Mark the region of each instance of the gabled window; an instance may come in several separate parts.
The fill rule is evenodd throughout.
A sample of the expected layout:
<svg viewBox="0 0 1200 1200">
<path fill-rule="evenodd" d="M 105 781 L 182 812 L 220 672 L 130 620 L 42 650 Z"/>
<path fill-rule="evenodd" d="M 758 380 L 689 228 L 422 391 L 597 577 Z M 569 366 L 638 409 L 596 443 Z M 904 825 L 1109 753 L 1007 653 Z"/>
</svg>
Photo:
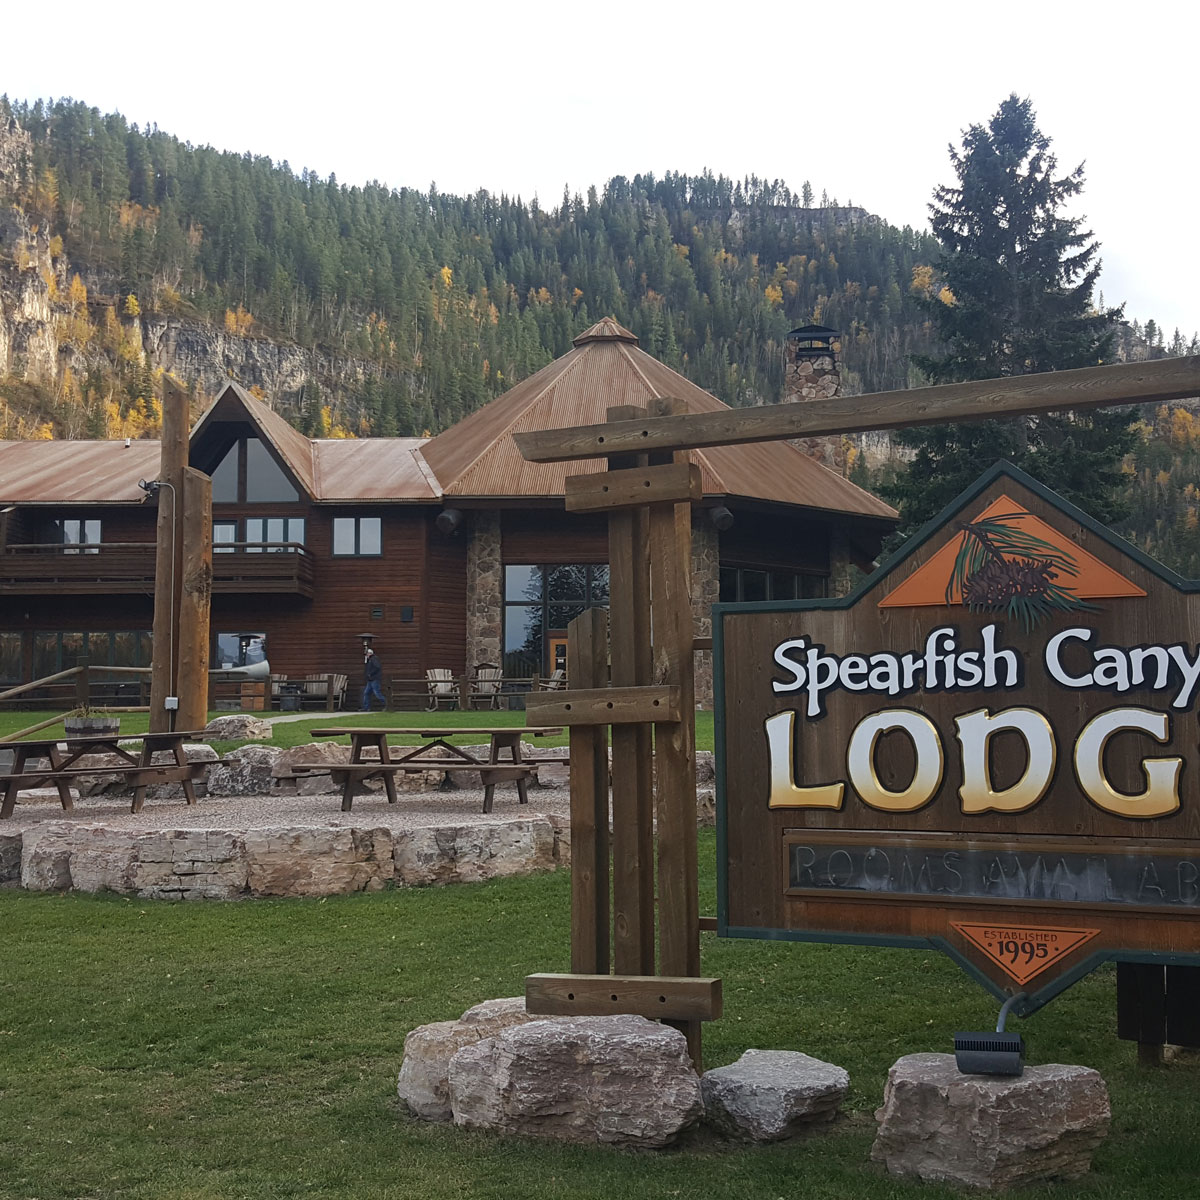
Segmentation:
<svg viewBox="0 0 1200 1200">
<path fill-rule="evenodd" d="M 233 444 L 211 474 L 214 503 L 298 503 L 301 498 L 295 487 L 262 441 L 258 437 L 249 436 L 240 439 Z"/>
</svg>

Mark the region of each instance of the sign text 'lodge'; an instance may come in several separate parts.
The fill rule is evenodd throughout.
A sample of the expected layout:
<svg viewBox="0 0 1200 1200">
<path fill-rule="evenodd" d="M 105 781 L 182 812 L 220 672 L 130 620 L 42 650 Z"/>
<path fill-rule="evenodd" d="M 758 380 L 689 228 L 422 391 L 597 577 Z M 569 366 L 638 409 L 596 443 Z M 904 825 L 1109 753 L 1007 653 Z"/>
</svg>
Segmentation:
<svg viewBox="0 0 1200 1200">
<path fill-rule="evenodd" d="M 718 926 L 729 935 L 940 946 L 1002 995 L 1026 989 L 1031 1012 L 1105 958 L 1200 963 L 1200 584 L 1178 579 L 1016 469 L 997 466 L 846 600 L 723 605 L 716 608 L 720 885 Z"/>
</svg>

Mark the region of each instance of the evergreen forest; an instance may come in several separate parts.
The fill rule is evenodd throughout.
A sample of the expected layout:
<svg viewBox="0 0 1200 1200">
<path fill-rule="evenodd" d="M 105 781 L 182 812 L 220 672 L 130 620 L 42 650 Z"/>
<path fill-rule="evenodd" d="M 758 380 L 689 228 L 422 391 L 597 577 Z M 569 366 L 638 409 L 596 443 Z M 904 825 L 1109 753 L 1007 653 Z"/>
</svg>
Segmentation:
<svg viewBox="0 0 1200 1200">
<path fill-rule="evenodd" d="M 938 308 L 955 302 L 936 236 L 894 226 L 848 201 L 752 176 L 738 181 L 714 173 L 619 176 L 552 204 L 480 191 L 469 197 L 373 183 L 352 187 L 262 156 L 198 147 L 71 99 L 19 103 L 0 96 L 0 133 L 12 118 L 30 135 L 32 152 L 2 204 L 14 204 L 51 235 L 51 252 L 70 264 L 70 285 L 55 296 L 60 341 L 73 342 L 91 364 L 86 380 L 59 379 L 56 397 L 12 380 L 0 380 L 0 404 L 45 405 L 29 436 L 154 436 L 161 378 L 122 330 L 140 317 L 167 317 L 220 329 L 235 337 L 290 343 L 348 365 L 343 375 L 313 374 L 289 419 L 311 436 L 396 436 L 439 432 L 570 349 L 573 336 L 608 314 L 637 333 L 643 348 L 733 406 L 772 403 L 783 398 L 785 334 L 813 322 L 841 330 L 842 391 L 851 394 L 923 385 L 931 380 L 917 367 L 948 353 Z M 1200 419 L 1187 404 L 1145 411 L 1124 464 L 1129 513 L 1119 528 L 1142 547 L 1188 576 L 1200 576 Z M 1112 326 L 1112 359 L 1197 353 L 1197 340 L 1127 316 Z M 895 486 L 898 463 L 873 472 L 851 452 L 843 469 L 866 487 Z M 74 399 L 94 416 L 74 424 L 62 418 L 64 400 Z"/>
</svg>

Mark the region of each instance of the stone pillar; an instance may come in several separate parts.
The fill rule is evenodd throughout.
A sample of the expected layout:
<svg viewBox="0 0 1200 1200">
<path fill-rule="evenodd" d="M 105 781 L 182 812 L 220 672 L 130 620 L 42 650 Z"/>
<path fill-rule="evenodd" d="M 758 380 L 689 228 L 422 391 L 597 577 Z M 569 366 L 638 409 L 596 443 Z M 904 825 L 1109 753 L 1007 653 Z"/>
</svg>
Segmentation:
<svg viewBox="0 0 1200 1200">
<path fill-rule="evenodd" d="M 789 346 L 786 352 L 788 360 L 786 368 L 784 395 L 785 402 L 800 402 L 837 396 L 840 388 L 840 370 L 832 350 L 827 354 L 813 356 L 802 350 L 797 351 Z"/>
<path fill-rule="evenodd" d="M 801 340 L 790 339 L 785 342 L 785 376 L 783 401 L 800 403 L 834 397 L 840 394 L 840 366 L 832 345 L 814 347 L 810 341 L 801 345 Z M 793 439 L 791 443 L 810 457 L 842 474 L 845 467 L 846 449 L 850 443 L 839 435 Z"/>
<path fill-rule="evenodd" d="M 499 512 L 478 510 L 471 513 L 468 536 L 466 594 L 466 671 L 483 662 L 502 666 L 503 576 L 501 561 L 501 520 Z"/>
<path fill-rule="evenodd" d="M 709 637 L 712 633 L 711 606 L 719 599 L 719 534 L 709 518 L 707 509 L 694 509 L 692 519 L 692 564 L 691 597 L 695 637 Z M 709 710 L 713 705 L 713 655 L 709 652 L 697 652 L 694 657 L 695 681 L 695 698 L 697 707 Z"/>
</svg>

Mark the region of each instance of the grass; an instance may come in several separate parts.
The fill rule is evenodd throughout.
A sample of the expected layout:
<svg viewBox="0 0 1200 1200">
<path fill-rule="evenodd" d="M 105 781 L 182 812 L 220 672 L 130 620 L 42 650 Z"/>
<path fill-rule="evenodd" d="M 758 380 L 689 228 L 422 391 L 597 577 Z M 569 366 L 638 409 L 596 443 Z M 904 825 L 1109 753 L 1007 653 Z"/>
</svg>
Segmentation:
<svg viewBox="0 0 1200 1200">
<path fill-rule="evenodd" d="M 521 712 L 445 711 L 444 712 L 326 713 L 306 715 L 302 720 L 278 722 L 273 726 L 274 736 L 266 744 L 285 748 L 312 741 L 310 729 L 343 726 L 423 727 L 462 728 L 465 732 L 448 740 L 453 744 L 477 743 L 482 739 L 470 730 L 491 726 L 519 726 L 524 724 L 525 714 Z M 49 712 L 10 712 L 0 712 L 0 739 L 54 715 Z M 713 713 L 699 711 L 696 715 L 696 740 L 698 749 L 711 751 L 713 747 Z M 148 729 L 148 713 L 121 714 L 121 732 L 133 736 Z M 567 734 L 538 738 L 536 745 L 549 747 L 567 745 Z M 403 735 L 389 740 L 390 744 L 405 745 L 421 743 L 424 739 L 416 735 Z M 238 742 L 213 742 L 219 754 L 243 743 Z M 45 737 L 62 732 L 51 727 L 30 737 Z M 348 743 L 350 738 L 346 736 L 335 740 Z M 229 715 L 215 712 L 209 716 Z"/>
<path fill-rule="evenodd" d="M 561 873 L 473 885 L 313 900 L 171 905 L 104 896 L 0 892 L 5 951 L 0 982 L 0 1195 L 7 1199 L 272 1200 L 278 1197 L 391 1198 L 691 1196 L 947 1200 L 951 1190 L 892 1181 L 867 1163 L 887 1066 L 903 1053 L 949 1049 L 955 1029 L 988 1028 L 996 1005 L 945 959 L 935 953 L 728 940 L 703 934 L 703 970 L 724 979 L 725 1016 L 705 1029 L 707 1064 L 730 1062 L 749 1046 L 795 1048 L 846 1066 L 853 1080 L 847 1116 L 824 1136 L 755 1150 L 708 1143 L 659 1155 L 512 1141 L 418 1122 L 401 1113 L 393 1093 L 405 1033 L 417 1024 L 454 1017 L 482 998 L 519 994 L 528 971 L 568 969 L 569 876 Z M 1113 974 L 1101 970 L 1023 1023 L 1033 1061 L 1081 1062 L 1101 1069 L 1112 1091 L 1115 1123 L 1089 1180 L 1031 1194 L 1106 1199 L 1194 1195 L 1200 1171 L 1200 1066 L 1138 1069 L 1133 1046 L 1115 1040 Z M 702 912 L 714 912 L 714 838 L 701 834 Z"/>
</svg>

